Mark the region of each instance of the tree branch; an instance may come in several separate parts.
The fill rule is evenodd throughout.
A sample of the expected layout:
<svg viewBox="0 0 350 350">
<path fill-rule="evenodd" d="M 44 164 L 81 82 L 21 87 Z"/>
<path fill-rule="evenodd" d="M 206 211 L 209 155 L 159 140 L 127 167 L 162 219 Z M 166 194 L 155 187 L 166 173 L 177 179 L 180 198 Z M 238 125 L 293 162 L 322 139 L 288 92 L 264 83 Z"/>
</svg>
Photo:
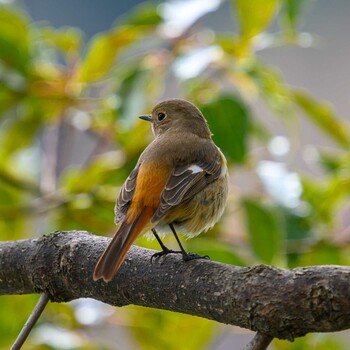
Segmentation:
<svg viewBox="0 0 350 350">
<path fill-rule="evenodd" d="M 117 306 L 133 304 L 175 311 L 199 316 L 257 331 L 267 339 L 273 337 L 291 340 L 310 332 L 332 332 L 350 328 L 350 266 L 315 266 L 289 270 L 263 265 L 248 267 L 240 267 L 204 260 L 196 260 L 184 263 L 179 256 L 167 256 L 151 263 L 150 259 L 154 251 L 133 246 L 114 280 L 109 283 L 93 282 L 92 273 L 95 263 L 108 242 L 108 238 L 95 236 L 86 232 L 71 231 L 54 233 L 38 239 L 4 242 L 0 242 L 0 294 L 49 293 L 53 302 L 64 302 L 83 297 L 90 297 Z"/>
</svg>

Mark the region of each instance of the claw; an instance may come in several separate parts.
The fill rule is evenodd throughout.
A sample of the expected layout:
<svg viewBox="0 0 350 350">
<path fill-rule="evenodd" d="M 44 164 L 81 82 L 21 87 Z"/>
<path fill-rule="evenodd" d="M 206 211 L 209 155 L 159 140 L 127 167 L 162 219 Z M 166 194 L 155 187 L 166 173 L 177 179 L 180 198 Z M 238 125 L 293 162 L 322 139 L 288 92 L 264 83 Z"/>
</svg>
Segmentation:
<svg viewBox="0 0 350 350">
<path fill-rule="evenodd" d="M 169 254 L 176 254 L 183 253 L 180 251 L 175 251 L 167 248 L 159 252 L 154 253 L 151 257 L 151 263 L 153 263 L 153 259 L 158 259 L 163 256 Z"/>
</svg>

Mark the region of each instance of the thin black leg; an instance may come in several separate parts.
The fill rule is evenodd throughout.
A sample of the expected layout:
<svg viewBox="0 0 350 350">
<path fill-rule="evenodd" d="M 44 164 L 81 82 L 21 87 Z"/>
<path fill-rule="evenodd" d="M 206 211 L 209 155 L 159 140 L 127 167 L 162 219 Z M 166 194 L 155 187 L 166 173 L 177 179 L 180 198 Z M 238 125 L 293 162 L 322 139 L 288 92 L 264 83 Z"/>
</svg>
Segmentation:
<svg viewBox="0 0 350 350">
<path fill-rule="evenodd" d="M 171 229 L 180 248 L 183 258 L 184 261 L 188 261 L 196 259 L 208 259 L 209 257 L 208 255 L 204 256 L 199 255 L 194 253 L 187 253 L 183 247 L 180 240 L 172 223 L 169 224 L 169 225 Z"/>
<path fill-rule="evenodd" d="M 154 228 L 151 230 L 155 237 L 161 247 L 163 251 L 167 251 L 169 250 L 164 244 L 157 233 L 155 229 Z"/>
<path fill-rule="evenodd" d="M 166 247 L 162 241 L 154 228 L 151 230 L 159 244 L 162 249 L 162 251 L 160 252 L 158 252 L 152 255 L 151 260 L 151 262 L 154 258 L 158 258 L 164 255 L 172 253 L 181 253 L 182 255 L 182 251 L 175 251 L 170 249 Z"/>
</svg>

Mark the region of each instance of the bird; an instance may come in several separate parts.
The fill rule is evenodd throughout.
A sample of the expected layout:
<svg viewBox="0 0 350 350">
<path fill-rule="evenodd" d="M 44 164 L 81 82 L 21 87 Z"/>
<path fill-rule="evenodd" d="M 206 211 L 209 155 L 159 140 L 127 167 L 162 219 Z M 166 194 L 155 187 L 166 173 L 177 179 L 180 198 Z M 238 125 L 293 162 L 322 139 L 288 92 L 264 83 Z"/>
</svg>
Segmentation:
<svg viewBox="0 0 350 350">
<path fill-rule="evenodd" d="M 162 101 L 155 106 L 150 115 L 141 115 L 140 118 L 151 123 L 154 139 L 142 152 L 136 165 L 126 180 L 121 189 L 115 205 L 115 221 L 119 226 L 107 247 L 98 260 L 93 273 L 93 280 L 97 281 L 102 278 L 106 283 L 113 279 L 124 260 L 133 242 L 141 235 L 147 233 L 154 236 L 159 243 L 162 250 L 154 254 L 151 258 L 156 258 L 171 253 L 181 253 L 184 261 L 205 258 L 199 255 L 186 252 L 182 245 L 177 233 L 180 232 L 189 238 L 194 237 L 214 226 L 223 214 L 228 194 L 228 172 L 225 156 L 212 140 L 212 135 L 207 122 L 199 109 L 192 103 L 183 99 L 174 98 Z M 167 233 L 173 234 L 181 250 L 172 250 L 166 247 L 160 237 Z"/>
</svg>

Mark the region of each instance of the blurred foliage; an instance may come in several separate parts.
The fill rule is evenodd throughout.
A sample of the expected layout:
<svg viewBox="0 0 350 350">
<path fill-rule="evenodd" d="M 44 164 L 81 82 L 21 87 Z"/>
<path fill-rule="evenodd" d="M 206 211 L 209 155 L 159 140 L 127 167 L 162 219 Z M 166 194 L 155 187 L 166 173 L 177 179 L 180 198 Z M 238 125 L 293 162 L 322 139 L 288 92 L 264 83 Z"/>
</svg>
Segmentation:
<svg viewBox="0 0 350 350">
<path fill-rule="evenodd" d="M 148 308 L 135 307 L 129 314 L 130 321 L 134 329 L 134 336 L 146 350 L 155 350 L 162 349 L 177 350 L 177 349 L 190 350 L 203 349 L 211 339 L 213 335 L 215 327 L 215 322 L 205 319 L 167 311 L 150 309 Z M 195 327 L 195 333 L 192 332 Z M 143 320 L 147 320 L 146 324 Z M 157 325 L 156 329 L 153 325 Z"/>
<path fill-rule="evenodd" d="M 346 343 L 346 339 L 338 339 L 332 338 L 324 334 L 311 335 L 309 334 L 302 338 L 298 338 L 292 343 L 284 342 L 286 341 L 276 340 L 274 342 L 274 350 L 307 350 L 311 349 L 324 350 L 332 349 L 333 350 L 341 350 L 346 349 L 346 344 L 344 348 L 344 343 Z"/>
<path fill-rule="evenodd" d="M 257 201 L 250 199 L 245 199 L 242 204 L 246 215 L 246 224 L 250 237 L 251 249 L 259 259 L 261 261 L 267 264 L 270 264 L 274 262 L 277 254 L 281 251 L 281 243 L 282 239 L 281 234 L 281 228 L 278 224 L 278 218 L 273 208 L 268 208 Z M 267 241 L 266 237 L 270 237 Z"/>
<path fill-rule="evenodd" d="M 87 42 L 79 29 L 70 27 L 54 28 L 46 24 L 34 23 L 24 11 L 12 5 L 0 5 L 0 231 L 2 240 L 36 237 L 58 229 L 85 229 L 101 234 L 112 233 L 115 229 L 113 222 L 113 205 L 121 185 L 134 165 L 141 151 L 151 140 L 150 127 L 136 117 L 150 111 L 154 104 L 165 96 L 179 96 L 190 100 L 199 106 L 208 120 L 216 142 L 227 156 L 231 174 L 245 174 L 243 183 L 234 184 L 224 220 L 212 230 L 186 243 L 187 248 L 202 254 L 208 254 L 215 260 L 243 266 L 258 263 L 272 263 L 287 267 L 317 264 L 350 264 L 350 232 L 344 218 L 349 211 L 350 176 L 349 125 L 339 117 L 327 102 L 316 100 L 310 92 L 289 86 L 276 68 L 269 66 L 259 58 L 258 51 L 263 47 L 298 45 L 303 34 L 300 30 L 302 16 L 308 0 L 232 0 L 221 3 L 212 1 L 198 9 L 191 0 L 180 4 L 170 2 L 157 6 L 145 3 L 117 21 L 110 31 L 100 33 Z M 134 308 L 128 317 L 128 327 L 139 349 L 162 349 L 166 348 L 201 349 L 220 335 L 219 325 L 203 319 L 150 309 Z M 97 349 L 103 348 L 89 327 L 78 322 L 71 305 L 51 305 L 38 325 L 49 324 L 74 333 L 80 342 L 64 348 Z M 2 296 L 0 300 L 0 348 L 8 348 L 34 304 L 34 296 Z M 293 343 L 275 341 L 274 349 L 344 349 L 339 342 L 325 335 L 310 335 Z M 238 25 L 236 32 L 220 32 L 208 29 L 202 20 L 210 11 L 217 11 L 220 6 L 230 7 Z M 301 149 L 294 127 L 305 120 L 335 146 L 330 150 L 315 145 L 312 149 Z M 291 149 L 280 156 L 278 146 L 273 153 L 270 146 L 276 138 L 269 126 L 270 122 L 260 118 L 254 107 L 258 102 L 266 105 L 273 119 L 283 126 L 281 133 Z M 61 349 L 60 345 L 34 336 L 26 343 L 27 349 Z M 285 166 L 285 173 L 259 172 L 262 159 Z M 309 171 L 302 170 L 296 156 L 304 152 L 309 155 Z M 191 6 L 192 18 L 184 20 L 178 15 L 186 11 L 185 6 Z M 158 249 L 156 244 L 140 237 L 138 244 Z M 117 310 L 113 316 L 102 321 L 121 324 Z M 166 244 L 174 244 L 169 237 Z"/>
</svg>

